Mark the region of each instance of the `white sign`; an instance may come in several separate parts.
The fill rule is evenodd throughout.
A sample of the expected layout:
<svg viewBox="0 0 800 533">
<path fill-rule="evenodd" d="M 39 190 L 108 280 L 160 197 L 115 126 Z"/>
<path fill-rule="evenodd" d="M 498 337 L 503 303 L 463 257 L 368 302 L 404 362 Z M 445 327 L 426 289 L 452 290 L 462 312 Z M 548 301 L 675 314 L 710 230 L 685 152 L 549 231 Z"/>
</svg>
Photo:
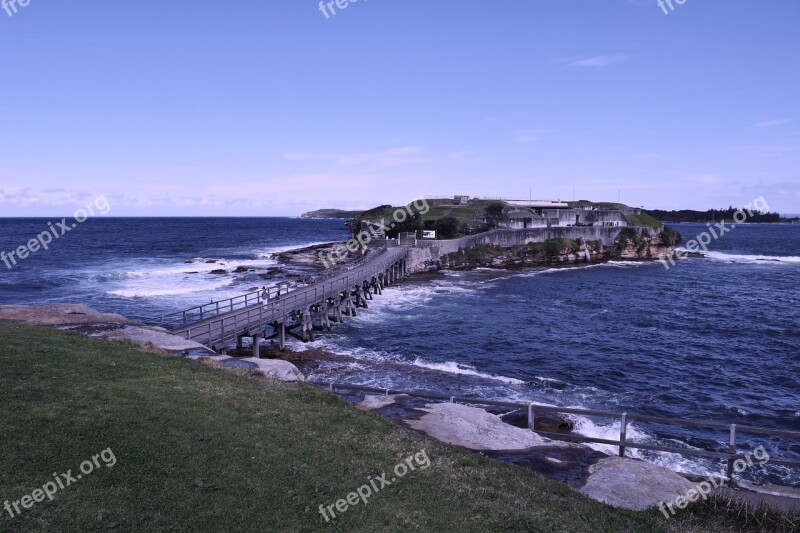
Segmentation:
<svg viewBox="0 0 800 533">
<path fill-rule="evenodd" d="M 422 238 L 425 239 L 436 239 L 437 237 L 437 232 L 434 230 L 423 230 L 422 233 Z"/>
</svg>

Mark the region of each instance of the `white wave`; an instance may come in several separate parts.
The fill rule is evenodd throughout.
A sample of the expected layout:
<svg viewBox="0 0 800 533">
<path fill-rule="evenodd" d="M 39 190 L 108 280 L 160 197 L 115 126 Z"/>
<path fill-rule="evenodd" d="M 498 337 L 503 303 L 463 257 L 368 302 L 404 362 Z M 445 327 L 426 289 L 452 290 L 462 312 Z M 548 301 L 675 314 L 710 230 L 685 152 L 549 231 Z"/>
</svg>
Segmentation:
<svg viewBox="0 0 800 533">
<path fill-rule="evenodd" d="M 384 288 L 381 295 L 374 296 L 372 300 L 367 302 L 369 307 L 365 309 L 359 309 L 357 316 L 348 320 L 348 324 L 352 327 L 361 329 L 383 323 L 389 318 L 398 314 L 409 314 L 413 309 L 422 307 L 436 297 L 447 297 L 451 295 L 435 291 L 435 287 L 428 285 L 410 286 Z"/>
<path fill-rule="evenodd" d="M 332 354 L 343 356 L 374 363 L 401 362 L 400 357 L 392 355 L 385 351 L 378 351 L 360 346 L 344 348 L 340 345 L 340 342 L 336 335 L 332 336 L 325 336 L 319 335 L 315 341 L 308 344 Z"/>
<path fill-rule="evenodd" d="M 736 254 L 726 253 L 713 251 L 709 251 L 704 254 L 706 258 L 717 261 L 721 261 L 735 263 L 764 264 L 786 263 L 795 264 L 800 263 L 800 256 L 774 256 L 758 255 Z"/>
<path fill-rule="evenodd" d="M 454 374 L 472 376 L 495 380 L 511 384 L 525 384 L 525 381 L 509 377 L 483 373 L 478 371 L 472 366 L 460 364 L 455 362 L 435 363 L 427 362 L 418 357 L 412 365 L 424 368 Z"/>
<path fill-rule="evenodd" d="M 610 262 L 604 262 L 602 263 L 583 264 L 560 267 L 554 267 L 517 274 L 512 275 L 511 277 L 533 277 L 541 275 L 545 275 L 559 273 L 564 273 L 580 269 L 598 268 L 600 267 L 615 266 Z M 627 262 L 619 262 L 624 264 Z"/>
<path fill-rule="evenodd" d="M 679 472 L 704 476 L 711 475 L 710 464 L 701 459 L 688 457 L 677 453 L 659 452 L 650 452 L 634 448 L 626 448 L 626 456 L 646 461 Z M 619 440 L 621 422 L 617 421 L 610 424 L 598 424 L 589 418 L 577 415 L 567 415 L 575 424 L 574 432 L 583 436 L 607 440 Z M 626 432 L 626 441 L 649 444 L 655 442 L 651 435 L 639 429 L 633 424 L 629 422 Z M 591 448 L 612 455 L 618 455 L 619 446 L 597 443 L 585 443 Z M 687 449 L 698 450 L 699 448 L 691 447 L 680 441 L 672 439 L 676 447 L 686 447 Z"/>
<path fill-rule="evenodd" d="M 184 280 L 142 280 L 142 283 L 130 284 L 123 288 L 107 291 L 105 295 L 126 298 L 148 298 L 170 296 L 181 296 L 196 293 L 211 293 L 231 284 L 234 280 L 229 279 L 207 280 L 196 279 Z"/>
<path fill-rule="evenodd" d="M 217 259 L 210 263 L 204 258 L 194 258 L 191 263 L 180 262 L 172 264 L 149 264 L 129 263 L 121 265 L 112 265 L 103 269 L 94 269 L 86 273 L 86 279 L 91 282 L 123 282 L 133 280 L 175 277 L 182 279 L 184 275 L 207 274 L 214 270 L 224 269 L 232 274 L 236 268 L 241 267 L 256 269 L 264 269 L 276 265 L 275 261 L 261 259 L 257 260 L 233 260 Z"/>
<path fill-rule="evenodd" d="M 557 383 L 564 384 L 567 383 L 563 381 L 555 378 L 551 378 L 545 377 L 536 376 L 535 379 L 539 380 L 539 381 L 544 382 Z"/>
<path fill-rule="evenodd" d="M 637 268 L 650 265 L 657 264 L 656 262 L 649 261 L 609 261 L 603 264 L 619 268 Z M 599 266 L 603 266 L 602 262 Z"/>
</svg>

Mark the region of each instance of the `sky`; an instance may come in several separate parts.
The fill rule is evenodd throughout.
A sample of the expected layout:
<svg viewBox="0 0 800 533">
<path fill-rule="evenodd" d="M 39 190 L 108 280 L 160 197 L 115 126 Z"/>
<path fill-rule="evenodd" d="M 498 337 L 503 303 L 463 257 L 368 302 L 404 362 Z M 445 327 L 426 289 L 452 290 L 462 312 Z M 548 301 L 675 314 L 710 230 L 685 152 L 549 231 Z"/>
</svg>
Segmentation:
<svg viewBox="0 0 800 533">
<path fill-rule="evenodd" d="M 690 0 L 661 9 L 656 0 L 363 0 L 322 13 L 318 0 L 169 0 L 32 0 L 24 7 L 16 0 L 0 18 L 0 217 L 66 215 L 102 196 L 111 204 L 110 216 L 293 216 L 316 208 L 362 209 L 385 203 L 404 204 L 417 198 L 464 195 L 514 199 L 586 199 L 665 209 L 743 206 L 762 196 L 773 212 L 800 213 L 800 3 L 796 0 Z"/>
</svg>

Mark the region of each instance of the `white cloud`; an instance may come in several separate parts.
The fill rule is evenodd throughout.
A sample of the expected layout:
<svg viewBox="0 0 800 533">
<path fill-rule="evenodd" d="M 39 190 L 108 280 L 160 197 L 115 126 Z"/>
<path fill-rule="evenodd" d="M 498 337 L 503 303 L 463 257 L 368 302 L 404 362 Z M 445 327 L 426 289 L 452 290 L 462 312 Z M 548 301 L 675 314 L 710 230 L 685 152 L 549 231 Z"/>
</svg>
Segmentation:
<svg viewBox="0 0 800 533">
<path fill-rule="evenodd" d="M 414 146 L 404 146 L 373 152 L 347 153 L 333 152 L 318 153 L 310 152 L 288 153 L 283 155 L 284 159 L 298 161 L 328 161 L 338 165 L 348 166 L 365 165 L 380 167 L 390 167 L 431 162 L 432 157 L 426 154 L 425 148 Z"/>
<path fill-rule="evenodd" d="M 759 128 L 774 127 L 786 124 L 791 121 L 787 119 L 779 119 L 777 120 L 771 120 L 762 122 L 756 125 Z"/>
<path fill-rule="evenodd" d="M 570 66 L 592 68 L 598 69 L 607 67 L 611 65 L 625 61 L 630 58 L 627 54 L 619 53 L 615 53 L 613 54 L 607 54 L 588 57 L 578 57 L 570 58 L 565 62 Z"/>
</svg>

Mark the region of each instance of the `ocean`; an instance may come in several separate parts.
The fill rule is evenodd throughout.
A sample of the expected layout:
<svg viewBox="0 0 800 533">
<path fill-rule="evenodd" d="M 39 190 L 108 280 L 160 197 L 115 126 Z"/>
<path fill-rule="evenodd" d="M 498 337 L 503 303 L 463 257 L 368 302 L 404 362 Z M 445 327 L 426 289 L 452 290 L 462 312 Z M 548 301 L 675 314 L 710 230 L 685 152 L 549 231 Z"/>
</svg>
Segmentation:
<svg viewBox="0 0 800 533">
<path fill-rule="evenodd" d="M 324 362 L 313 365 L 308 379 L 318 382 L 334 381 L 483 398 L 800 430 L 800 319 L 800 225 L 743 225 L 714 241 L 706 258 L 690 258 L 666 270 L 660 263 L 615 262 L 571 268 L 541 268 L 518 271 L 483 269 L 465 272 L 445 271 L 390 287 L 366 309 L 309 345 L 354 357 L 354 361 Z M 92 218 L 9 270 L 0 262 L 0 304 L 80 303 L 145 321 L 182 308 L 238 294 L 305 273 L 302 267 L 279 271 L 275 254 L 285 250 L 349 237 L 343 221 L 282 218 L 178 218 L 146 219 Z M 692 448 L 726 449 L 727 434 L 633 422 L 627 438 L 647 443 Z M 702 475 L 724 472 L 722 462 L 631 449 L 629 454 L 684 472 Z M 11 251 L 47 229 L 47 219 L 0 219 L 0 251 Z M 773 458 L 800 460 L 800 442 L 742 434 L 738 440 L 745 449 L 763 445 Z M 779 466 L 751 467 L 743 476 L 751 480 L 800 486 L 800 472 Z M 575 417 L 578 433 L 616 439 L 620 426 L 606 420 Z M 686 240 L 706 230 L 706 225 L 675 224 Z M 222 275 L 210 273 L 216 269 L 234 270 L 240 265 L 257 271 Z M 614 452 L 615 448 L 597 445 L 597 449 Z M 274 269 L 267 279 L 258 275 Z"/>
</svg>

